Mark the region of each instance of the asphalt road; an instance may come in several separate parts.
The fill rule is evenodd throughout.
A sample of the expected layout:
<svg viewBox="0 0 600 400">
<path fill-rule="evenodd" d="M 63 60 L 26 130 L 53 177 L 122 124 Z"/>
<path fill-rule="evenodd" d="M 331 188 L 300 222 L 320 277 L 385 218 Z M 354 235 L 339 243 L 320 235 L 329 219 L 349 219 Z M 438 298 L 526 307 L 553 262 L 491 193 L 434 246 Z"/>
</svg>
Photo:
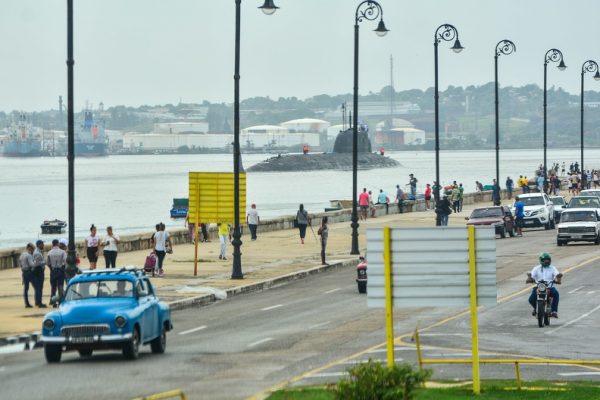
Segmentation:
<svg viewBox="0 0 600 400">
<path fill-rule="evenodd" d="M 0 355 L 0 398 L 57 399 L 124 399 L 180 388 L 192 399 L 241 399 L 285 381 L 299 384 L 334 381 L 344 374 L 344 370 L 353 363 L 370 358 L 384 360 L 385 354 L 384 311 L 366 308 L 366 296 L 357 294 L 354 269 L 346 269 L 325 273 L 263 292 L 241 296 L 206 307 L 181 311 L 174 314 L 175 330 L 169 335 L 166 355 L 152 355 L 145 346 L 138 361 L 124 361 L 119 352 L 101 352 L 88 359 L 79 358 L 77 353 L 66 353 L 59 365 L 47 365 L 40 350 Z M 480 348 L 488 351 L 558 358 L 600 358 L 600 345 L 593 339 L 600 316 L 594 272 L 600 261 L 566 273 L 561 293 L 560 319 L 549 328 L 540 329 L 532 317 L 524 294 L 480 312 Z M 526 231 L 524 238 L 498 239 L 498 277 L 500 298 L 524 288 L 524 274 L 535 264 L 539 251 L 550 251 L 558 268 L 564 270 L 600 255 L 599 246 L 583 244 L 558 248 L 555 244 L 555 231 Z M 459 317 L 422 333 L 427 358 L 448 356 L 464 358 L 469 342 L 469 319 Z M 418 322 L 423 328 L 462 310 L 440 308 L 399 310 L 395 311 L 395 331 L 397 336 L 412 331 Z M 558 375 L 598 371 L 573 367 L 538 367 L 523 367 L 523 378 L 592 378 L 596 375 Z M 436 377 L 468 377 L 471 371 L 468 367 L 435 366 Z M 397 346 L 396 359 L 415 361 L 414 347 L 408 344 Z M 514 367 L 486 367 L 483 376 L 513 376 Z"/>
</svg>

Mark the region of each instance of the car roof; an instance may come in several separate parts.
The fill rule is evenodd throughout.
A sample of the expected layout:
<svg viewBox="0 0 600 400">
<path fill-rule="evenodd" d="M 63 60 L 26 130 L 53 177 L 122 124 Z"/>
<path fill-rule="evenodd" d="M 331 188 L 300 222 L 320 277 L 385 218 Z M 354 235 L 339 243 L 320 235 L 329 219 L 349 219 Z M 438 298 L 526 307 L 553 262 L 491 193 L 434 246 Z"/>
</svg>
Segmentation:
<svg viewBox="0 0 600 400">
<path fill-rule="evenodd" d="M 524 194 L 519 194 L 518 196 L 519 198 L 530 197 L 539 197 L 543 196 L 543 193 L 528 193 Z"/>
<path fill-rule="evenodd" d="M 480 207 L 473 209 L 473 211 L 478 210 L 493 209 L 497 209 L 505 207 L 503 206 L 490 206 L 488 207 Z"/>
<path fill-rule="evenodd" d="M 103 280 L 126 280 L 134 282 L 145 275 L 140 269 L 124 267 L 120 269 L 104 270 L 89 270 L 83 271 L 83 273 L 71 279 L 70 283 L 77 282 L 85 282 Z"/>
</svg>

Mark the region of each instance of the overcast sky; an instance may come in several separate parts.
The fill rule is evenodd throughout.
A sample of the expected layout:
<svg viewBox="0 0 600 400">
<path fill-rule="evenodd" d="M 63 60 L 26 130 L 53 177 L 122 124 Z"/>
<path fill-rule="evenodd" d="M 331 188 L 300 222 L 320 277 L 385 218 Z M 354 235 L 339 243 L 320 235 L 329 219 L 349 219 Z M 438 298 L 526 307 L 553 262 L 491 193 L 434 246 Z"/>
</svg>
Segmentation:
<svg viewBox="0 0 600 400">
<path fill-rule="evenodd" d="M 440 44 L 440 86 L 479 85 L 493 80 L 493 59 L 495 44 L 502 39 L 512 39 L 517 46 L 517 53 L 500 59 L 500 80 L 503 85 L 542 84 L 544 53 L 552 47 L 562 50 L 568 69 L 562 73 L 552 66 L 549 70 L 549 86 L 560 86 L 573 93 L 579 93 L 581 64 L 589 58 L 600 61 L 598 2 L 593 0 L 380 0 L 389 34 L 381 39 L 373 33 L 377 22 L 366 21 L 360 24 L 360 93 L 377 92 L 390 81 L 389 56 L 394 56 L 394 81 L 396 89 L 426 88 L 433 85 L 433 38 L 435 30 L 441 23 L 450 23 L 457 27 L 465 51 L 457 55 L 449 50 L 451 43 Z M 75 100 L 77 111 L 88 101 L 95 106 L 102 100 L 106 107 L 122 104 L 133 106 L 185 102 L 233 102 L 235 1 L 229 0 L 75 0 Z M 353 35 L 354 15 L 358 0 L 274 0 L 280 8 L 273 16 L 266 16 L 257 9 L 263 0 L 243 0 L 242 8 L 241 98 L 259 96 L 307 98 L 314 95 L 350 93 L 352 89 Z M 32 111 L 56 108 L 59 94 L 66 100 L 66 0 L 1 0 L 0 5 L 0 110 Z M 600 85 L 588 77 L 587 88 L 600 90 Z"/>
</svg>

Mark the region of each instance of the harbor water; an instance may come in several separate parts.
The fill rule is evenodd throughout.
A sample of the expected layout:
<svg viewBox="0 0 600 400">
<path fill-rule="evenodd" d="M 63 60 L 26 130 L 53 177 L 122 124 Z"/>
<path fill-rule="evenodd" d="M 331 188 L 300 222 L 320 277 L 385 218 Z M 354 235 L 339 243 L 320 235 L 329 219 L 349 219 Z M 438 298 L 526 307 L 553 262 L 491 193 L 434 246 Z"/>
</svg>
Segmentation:
<svg viewBox="0 0 600 400">
<path fill-rule="evenodd" d="M 107 225 L 112 225 L 116 233 L 123 234 L 152 231 L 155 224 L 162 221 L 170 228 L 184 226 L 184 220 L 170 220 L 169 215 L 173 197 L 188 197 L 188 171 L 210 171 L 231 172 L 233 168 L 232 154 L 195 154 L 191 155 L 133 155 L 75 159 L 75 230 L 77 240 L 83 239 L 87 235 L 90 224 L 94 223 L 103 235 Z M 57 235 L 41 235 L 40 224 L 45 220 L 68 219 L 68 198 L 67 161 L 65 157 L 0 158 L 0 248 L 20 246 L 40 238 L 47 241 Z M 327 171 L 252 173 L 247 174 L 247 204 L 256 203 L 260 217 L 265 218 L 295 213 L 299 203 L 303 203 L 309 212 L 322 212 L 332 199 L 352 199 L 352 171 Z M 435 179 L 435 153 L 431 151 L 385 153 L 401 163 L 399 167 L 358 171 L 359 192 L 364 186 L 376 195 L 381 187 L 394 200 L 395 186 L 399 183 L 404 189 L 409 180 L 408 174 L 413 172 L 418 179 L 418 192 Z M 495 151 L 441 151 L 440 156 L 440 177 L 444 185 L 457 181 L 463 183 L 467 192 L 474 191 L 476 179 L 489 185 L 495 175 Z M 543 159 L 542 149 L 529 150 L 502 150 L 500 160 L 502 188 L 507 176 L 516 177 L 521 174 L 531 176 Z M 579 149 L 548 150 L 548 165 L 557 162 L 569 164 L 580 159 Z M 600 168 L 600 150 L 588 149 L 585 156 L 586 168 Z M 263 154 L 243 154 L 243 167 L 248 167 L 270 156 Z"/>
</svg>

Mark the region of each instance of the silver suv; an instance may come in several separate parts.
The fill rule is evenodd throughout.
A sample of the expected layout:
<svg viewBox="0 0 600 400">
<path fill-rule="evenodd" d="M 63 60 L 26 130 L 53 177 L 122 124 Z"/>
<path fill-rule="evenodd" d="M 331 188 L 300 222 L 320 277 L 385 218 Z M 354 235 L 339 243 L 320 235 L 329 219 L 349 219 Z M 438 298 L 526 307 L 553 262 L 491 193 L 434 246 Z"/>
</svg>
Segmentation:
<svg viewBox="0 0 600 400">
<path fill-rule="evenodd" d="M 524 203 L 524 213 L 523 226 L 524 228 L 535 227 L 543 227 L 547 230 L 556 228 L 555 227 L 554 206 L 546 193 L 530 193 L 526 194 L 521 194 L 517 197 Z M 513 215 L 514 213 L 514 203 L 512 207 Z"/>
</svg>

